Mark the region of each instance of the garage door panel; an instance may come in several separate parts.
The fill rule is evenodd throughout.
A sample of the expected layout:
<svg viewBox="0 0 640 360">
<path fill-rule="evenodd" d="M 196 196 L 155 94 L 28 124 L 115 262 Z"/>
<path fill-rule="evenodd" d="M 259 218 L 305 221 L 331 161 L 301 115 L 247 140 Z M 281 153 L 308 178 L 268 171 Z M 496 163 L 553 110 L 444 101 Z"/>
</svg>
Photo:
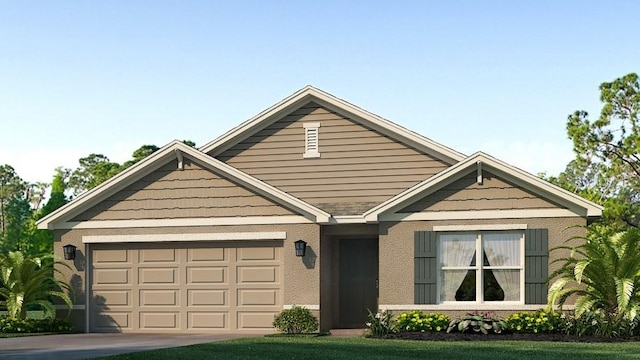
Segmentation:
<svg viewBox="0 0 640 360">
<path fill-rule="evenodd" d="M 140 328 L 144 330 L 159 329 L 179 329 L 179 312 L 140 312 L 139 318 Z"/>
<path fill-rule="evenodd" d="M 278 304 L 279 293 L 277 289 L 238 289 L 237 294 L 237 302 L 239 306 L 257 306 L 255 305 L 274 306 Z"/>
<path fill-rule="evenodd" d="M 188 320 L 188 329 L 208 330 L 229 330 L 229 323 L 228 321 L 229 317 L 229 312 L 188 312 L 187 316 Z"/>
<path fill-rule="evenodd" d="M 263 260 L 276 260 L 276 248 L 268 247 L 263 248 L 238 248 L 237 255 L 237 260 L 240 261 Z"/>
<path fill-rule="evenodd" d="M 228 284 L 229 280 L 228 278 L 227 267 L 187 267 L 187 284 Z"/>
<path fill-rule="evenodd" d="M 219 290 L 188 290 L 187 295 L 188 301 L 187 299 L 188 306 L 229 306 L 228 297 L 228 289 L 221 289 Z"/>
<path fill-rule="evenodd" d="M 92 321 L 94 329 L 98 331 L 105 332 L 115 332 L 124 330 L 128 330 L 132 329 L 131 316 L 131 312 L 116 312 L 104 311 L 99 314 L 92 317 Z"/>
<path fill-rule="evenodd" d="M 175 284 L 178 282 L 178 278 L 177 274 L 178 270 L 177 268 L 139 268 L 139 282 L 141 285 L 148 284 Z"/>
<path fill-rule="evenodd" d="M 220 261 L 224 261 L 227 259 L 225 255 L 225 248 L 204 248 L 200 249 L 188 249 L 188 258 L 190 262 L 199 262 Z"/>
<path fill-rule="evenodd" d="M 131 290 L 94 290 L 94 305 L 109 304 L 109 306 L 132 306 L 131 297 Z"/>
<path fill-rule="evenodd" d="M 94 284 L 99 285 L 123 285 L 130 284 L 131 277 L 130 276 L 131 268 L 108 268 L 106 269 L 94 269 Z"/>
<path fill-rule="evenodd" d="M 179 290 L 140 290 L 140 306 L 179 306 Z"/>
<path fill-rule="evenodd" d="M 246 283 L 273 283 L 278 281 L 278 268 L 274 266 L 237 266 L 237 280 L 239 284 Z"/>
<path fill-rule="evenodd" d="M 159 262 L 168 263 L 173 263 L 177 262 L 178 258 L 177 253 L 178 249 L 143 249 L 139 251 L 139 262 L 144 264 L 145 263 L 155 263 Z"/>
<path fill-rule="evenodd" d="M 122 263 L 131 263 L 129 254 L 128 250 L 121 249 L 123 250 L 117 249 L 119 250 L 98 250 L 94 251 L 93 255 L 93 259 L 94 263 L 99 264 Z"/>
<path fill-rule="evenodd" d="M 270 329 L 273 327 L 274 313 L 272 312 L 260 312 L 238 311 L 237 315 L 238 327 L 239 330 L 261 330 Z"/>
</svg>

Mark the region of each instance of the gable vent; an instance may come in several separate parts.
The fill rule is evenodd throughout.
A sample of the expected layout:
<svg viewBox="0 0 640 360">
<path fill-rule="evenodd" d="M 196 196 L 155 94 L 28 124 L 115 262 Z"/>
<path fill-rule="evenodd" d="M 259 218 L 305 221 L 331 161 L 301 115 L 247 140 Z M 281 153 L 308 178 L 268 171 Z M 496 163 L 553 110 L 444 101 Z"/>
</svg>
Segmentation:
<svg viewBox="0 0 640 360">
<path fill-rule="evenodd" d="M 316 158 L 320 157 L 319 146 L 319 133 L 320 123 L 304 123 L 303 126 L 305 130 L 305 151 L 303 155 L 304 158 Z"/>
</svg>

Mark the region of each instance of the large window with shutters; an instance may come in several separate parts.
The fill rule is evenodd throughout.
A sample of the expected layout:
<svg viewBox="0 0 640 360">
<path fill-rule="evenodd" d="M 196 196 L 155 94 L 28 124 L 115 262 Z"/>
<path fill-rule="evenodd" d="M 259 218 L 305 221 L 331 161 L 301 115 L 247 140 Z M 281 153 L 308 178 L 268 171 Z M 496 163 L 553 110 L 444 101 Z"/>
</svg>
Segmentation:
<svg viewBox="0 0 640 360">
<path fill-rule="evenodd" d="M 414 254 L 414 292 L 415 304 L 445 305 L 450 303 L 454 306 L 469 304 L 477 309 L 483 306 L 499 308 L 501 304 L 546 304 L 548 286 L 547 282 L 549 250 L 548 249 L 548 229 L 533 229 L 511 230 L 478 229 L 473 232 L 469 230 L 461 231 L 454 230 L 442 231 L 415 231 Z"/>
<path fill-rule="evenodd" d="M 438 237 L 438 262 L 439 266 L 438 287 L 439 303 L 460 302 L 473 302 L 477 303 L 498 302 L 524 303 L 524 232 L 475 232 L 453 233 L 440 233 Z"/>
</svg>

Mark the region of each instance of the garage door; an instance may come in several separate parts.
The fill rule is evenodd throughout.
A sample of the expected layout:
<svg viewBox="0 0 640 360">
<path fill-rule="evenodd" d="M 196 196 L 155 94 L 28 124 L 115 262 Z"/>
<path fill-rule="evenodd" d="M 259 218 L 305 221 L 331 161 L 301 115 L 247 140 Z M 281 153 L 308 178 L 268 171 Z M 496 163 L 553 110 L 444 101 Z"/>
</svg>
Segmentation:
<svg viewBox="0 0 640 360">
<path fill-rule="evenodd" d="M 253 241 L 249 243 L 233 242 L 129 244 L 91 244 L 91 282 L 89 327 L 91 332 L 234 332 L 271 330 L 274 315 L 282 309 L 282 241 Z"/>
</svg>

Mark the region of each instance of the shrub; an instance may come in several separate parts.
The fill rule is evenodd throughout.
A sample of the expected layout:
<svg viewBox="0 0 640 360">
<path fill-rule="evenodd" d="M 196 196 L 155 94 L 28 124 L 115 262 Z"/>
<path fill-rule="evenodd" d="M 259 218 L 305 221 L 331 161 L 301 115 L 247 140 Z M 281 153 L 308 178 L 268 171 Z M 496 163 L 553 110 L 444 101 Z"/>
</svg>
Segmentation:
<svg viewBox="0 0 640 360">
<path fill-rule="evenodd" d="M 288 334 L 298 334 L 315 332 L 318 328 L 318 319 L 305 307 L 295 305 L 290 309 L 283 310 L 274 318 L 273 325 L 280 332 Z"/>
<path fill-rule="evenodd" d="M 388 334 L 394 332 L 395 328 L 392 319 L 392 314 L 385 310 L 382 310 L 374 314 L 368 309 L 369 315 L 368 314 L 369 320 L 366 324 L 368 334 L 376 336 Z"/>
<path fill-rule="evenodd" d="M 0 333 L 70 333 L 75 331 L 69 320 L 67 319 L 52 318 L 36 319 L 29 318 L 25 319 L 14 319 L 7 317 L 0 317 Z"/>
<path fill-rule="evenodd" d="M 426 314 L 418 310 L 413 310 L 415 311 L 403 312 L 396 318 L 395 327 L 398 331 L 405 332 L 432 332 L 445 331 L 451 320 L 448 316 L 442 314 L 434 313 Z"/>
<path fill-rule="evenodd" d="M 608 316 L 601 309 L 591 311 L 586 311 L 577 316 L 575 312 L 571 314 L 563 315 L 564 321 L 563 332 L 569 335 L 584 336 L 596 336 L 613 338 L 614 337 L 621 337 L 636 336 L 640 335 L 640 315 L 633 318 L 619 317 L 612 317 Z"/>
<path fill-rule="evenodd" d="M 488 313 L 483 313 L 479 312 L 477 313 L 469 313 L 465 316 L 451 321 L 447 329 L 447 333 L 454 331 L 465 333 L 478 333 L 487 334 L 491 333 L 498 334 L 502 332 L 505 328 L 505 321 L 493 317 Z"/>
<path fill-rule="evenodd" d="M 563 320 L 559 314 L 554 312 L 547 312 L 541 309 L 534 312 L 520 312 L 510 315 L 504 319 L 505 324 L 507 329 L 513 332 L 526 333 L 549 333 L 560 332 L 563 327 Z"/>
</svg>

